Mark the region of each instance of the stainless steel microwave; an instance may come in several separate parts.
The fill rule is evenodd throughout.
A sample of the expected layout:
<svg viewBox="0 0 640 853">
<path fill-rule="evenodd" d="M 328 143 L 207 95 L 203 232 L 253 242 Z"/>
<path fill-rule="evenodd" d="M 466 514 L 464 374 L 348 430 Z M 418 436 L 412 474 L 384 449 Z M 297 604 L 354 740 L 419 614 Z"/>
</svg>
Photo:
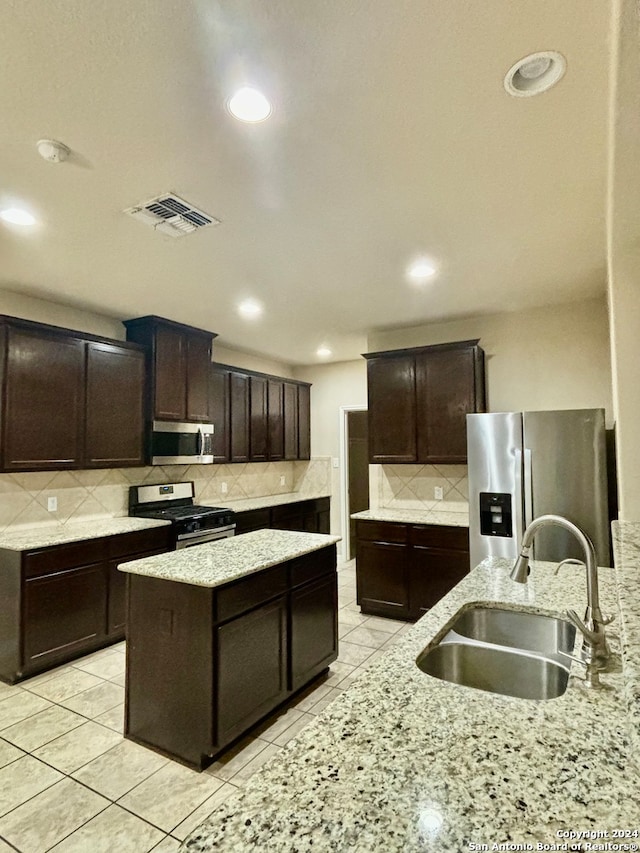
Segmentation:
<svg viewBox="0 0 640 853">
<path fill-rule="evenodd" d="M 163 421 L 154 421 L 152 425 L 151 442 L 151 464 L 156 465 L 187 464 L 213 464 L 213 451 L 212 442 L 214 431 L 214 425 L 201 423 L 187 423 Z"/>
</svg>

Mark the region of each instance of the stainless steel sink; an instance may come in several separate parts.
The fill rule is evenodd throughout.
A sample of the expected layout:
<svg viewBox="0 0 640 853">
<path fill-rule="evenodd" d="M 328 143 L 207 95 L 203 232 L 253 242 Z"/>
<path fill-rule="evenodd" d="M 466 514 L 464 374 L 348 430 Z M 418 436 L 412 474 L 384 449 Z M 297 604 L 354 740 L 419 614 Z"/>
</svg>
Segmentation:
<svg viewBox="0 0 640 853">
<path fill-rule="evenodd" d="M 460 636 L 487 643 L 554 656 L 561 652 L 571 654 L 574 648 L 576 629 L 574 625 L 562 619 L 524 611 L 517 611 L 481 606 L 476 606 L 463 612 L 451 626 L 451 631 Z"/>
<path fill-rule="evenodd" d="M 566 691 L 570 671 L 564 666 L 543 657 L 527 655 L 497 647 L 483 646 L 465 643 L 448 643 L 438 645 L 422 653 L 417 660 L 418 667 L 427 674 L 457 684 L 478 689 L 525 699 L 544 700 L 556 698 Z"/>
<path fill-rule="evenodd" d="M 566 691 L 569 677 L 570 661 L 566 656 L 572 653 L 575 641 L 576 630 L 574 625 L 562 619 L 524 611 L 517 611 L 478 605 L 462 611 L 451 623 L 451 628 L 436 645 L 427 647 L 417 658 L 416 665 L 428 675 L 463 686 L 526 699 L 543 700 L 556 698 Z"/>
</svg>

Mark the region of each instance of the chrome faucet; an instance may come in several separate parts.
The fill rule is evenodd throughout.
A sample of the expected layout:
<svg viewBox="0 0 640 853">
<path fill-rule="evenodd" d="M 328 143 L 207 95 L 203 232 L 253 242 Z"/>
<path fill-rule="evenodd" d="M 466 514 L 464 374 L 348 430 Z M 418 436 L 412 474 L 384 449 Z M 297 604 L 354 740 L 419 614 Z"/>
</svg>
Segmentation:
<svg viewBox="0 0 640 853">
<path fill-rule="evenodd" d="M 553 525 L 559 526 L 571 532 L 579 542 L 584 552 L 587 580 L 587 605 L 584 620 L 581 620 L 574 610 L 567 610 L 566 614 L 570 620 L 583 635 L 583 642 L 581 650 L 581 660 L 587 667 L 587 681 L 594 680 L 593 686 L 597 685 L 597 671 L 605 667 L 610 655 L 604 628 L 614 619 L 603 615 L 600 609 L 596 556 L 593 544 L 587 535 L 576 525 L 563 517 L 549 514 L 540 516 L 532 521 L 524 532 L 520 553 L 509 576 L 518 583 L 526 583 L 528 579 L 530 551 L 535 535 L 542 527 Z"/>
</svg>

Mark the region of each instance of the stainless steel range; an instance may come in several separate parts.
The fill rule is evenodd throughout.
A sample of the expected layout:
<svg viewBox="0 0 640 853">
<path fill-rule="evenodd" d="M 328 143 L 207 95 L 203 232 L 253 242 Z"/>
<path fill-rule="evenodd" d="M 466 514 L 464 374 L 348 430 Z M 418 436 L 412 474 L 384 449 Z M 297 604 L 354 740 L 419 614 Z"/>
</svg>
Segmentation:
<svg viewBox="0 0 640 853">
<path fill-rule="evenodd" d="M 194 505 L 194 482 L 182 482 L 157 485 L 146 485 L 129 487 L 129 516 L 169 520 L 174 528 L 176 550 L 232 536 L 235 532 L 235 512 L 226 508 Z"/>
</svg>

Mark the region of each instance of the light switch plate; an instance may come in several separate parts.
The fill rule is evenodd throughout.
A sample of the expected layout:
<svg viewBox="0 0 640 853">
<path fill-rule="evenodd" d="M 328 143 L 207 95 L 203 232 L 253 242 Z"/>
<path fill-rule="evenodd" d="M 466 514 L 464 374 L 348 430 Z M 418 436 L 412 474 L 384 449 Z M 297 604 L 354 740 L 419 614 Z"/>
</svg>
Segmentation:
<svg viewBox="0 0 640 853">
<path fill-rule="evenodd" d="M 53 496 L 55 497 L 48 497 L 47 502 L 47 509 L 49 512 L 53 512 L 57 511 L 57 497 Z"/>
<path fill-rule="evenodd" d="M 340 466 L 339 458 L 337 457 L 333 457 L 332 460 L 332 467 L 337 470 Z"/>
</svg>

